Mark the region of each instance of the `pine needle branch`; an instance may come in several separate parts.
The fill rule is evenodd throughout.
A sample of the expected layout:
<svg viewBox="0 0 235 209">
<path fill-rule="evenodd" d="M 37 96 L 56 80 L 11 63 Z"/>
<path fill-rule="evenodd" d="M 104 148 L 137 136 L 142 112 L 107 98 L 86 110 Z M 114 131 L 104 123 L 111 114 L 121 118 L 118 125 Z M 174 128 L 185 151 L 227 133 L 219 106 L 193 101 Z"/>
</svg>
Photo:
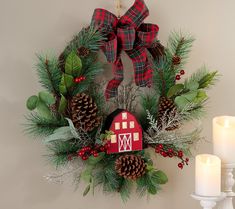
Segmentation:
<svg viewBox="0 0 235 209">
<path fill-rule="evenodd" d="M 36 137 L 43 137 L 51 135 L 57 128 L 61 127 L 66 125 L 67 123 L 62 117 L 60 118 L 56 118 L 54 117 L 49 119 L 47 118 L 42 117 L 36 113 L 31 113 L 26 116 L 25 117 L 27 122 L 25 125 L 24 123 L 25 129 L 24 131 L 28 134 L 32 135 Z"/>
<path fill-rule="evenodd" d="M 57 58 L 55 57 L 51 57 L 49 60 L 48 58 L 41 55 L 37 55 L 38 59 L 38 62 L 36 66 L 37 72 L 39 78 L 39 82 L 40 82 L 42 86 L 50 92 L 57 96 L 60 96 L 59 90 L 59 86 L 61 79 L 62 74 L 59 68 L 59 64 Z"/>
</svg>

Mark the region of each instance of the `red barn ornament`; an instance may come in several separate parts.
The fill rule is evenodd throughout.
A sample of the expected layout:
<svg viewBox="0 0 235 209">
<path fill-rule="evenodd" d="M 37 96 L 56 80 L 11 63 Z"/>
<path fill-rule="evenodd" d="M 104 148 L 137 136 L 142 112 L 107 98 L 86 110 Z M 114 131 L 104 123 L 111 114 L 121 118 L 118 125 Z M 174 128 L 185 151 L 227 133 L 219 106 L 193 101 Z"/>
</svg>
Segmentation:
<svg viewBox="0 0 235 209">
<path fill-rule="evenodd" d="M 110 114 L 107 118 L 105 126 L 106 129 L 114 133 L 111 136 L 110 142 L 110 146 L 108 149 L 108 153 L 120 153 L 124 152 L 142 150 L 143 146 L 142 139 L 142 129 L 140 125 L 135 116 L 126 110 L 121 109 L 117 109 L 117 110 Z"/>
</svg>

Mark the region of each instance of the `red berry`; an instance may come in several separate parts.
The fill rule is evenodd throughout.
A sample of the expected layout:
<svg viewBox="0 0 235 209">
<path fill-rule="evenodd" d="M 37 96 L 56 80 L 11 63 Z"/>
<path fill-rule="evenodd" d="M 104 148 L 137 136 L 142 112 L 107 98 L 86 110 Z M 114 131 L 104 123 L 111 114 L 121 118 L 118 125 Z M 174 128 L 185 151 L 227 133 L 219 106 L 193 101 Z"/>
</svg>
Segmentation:
<svg viewBox="0 0 235 209">
<path fill-rule="evenodd" d="M 167 157 L 169 155 L 165 152 L 163 152 L 162 156 L 165 157 Z"/>
<path fill-rule="evenodd" d="M 181 75 L 184 75 L 185 73 L 184 69 L 183 71 L 182 69 L 180 72 Z"/>
<path fill-rule="evenodd" d="M 156 153 L 160 153 L 160 149 L 158 148 L 156 148 L 155 151 Z"/>
<path fill-rule="evenodd" d="M 88 159 L 88 157 L 86 156 L 82 156 L 82 160 L 84 160 L 84 161 Z"/>
<path fill-rule="evenodd" d="M 94 157 L 98 157 L 98 153 L 97 152 L 93 154 Z"/>
<path fill-rule="evenodd" d="M 181 78 L 181 76 L 180 75 L 176 75 L 175 79 L 178 80 L 182 79 Z"/>
<path fill-rule="evenodd" d="M 181 163 L 179 163 L 178 166 L 180 169 L 183 169 L 183 164 Z"/>
<path fill-rule="evenodd" d="M 188 162 L 189 162 L 189 158 L 186 158 L 185 161 Z"/>
<path fill-rule="evenodd" d="M 159 144 L 158 147 L 159 149 L 163 149 L 163 145 L 161 144 Z"/>
<path fill-rule="evenodd" d="M 168 149 L 169 154 L 170 153 L 173 153 L 173 149 L 169 148 L 171 149 Z"/>
<path fill-rule="evenodd" d="M 82 151 L 79 151 L 78 155 L 81 157 L 84 156 L 85 152 L 84 154 L 84 151 L 80 150 Z"/>
<path fill-rule="evenodd" d="M 174 156 L 172 155 L 174 154 L 170 153 L 167 155 L 171 158 Z"/>
<path fill-rule="evenodd" d="M 178 152 L 178 157 L 181 158 L 183 157 L 183 152 L 181 151 Z"/>
<path fill-rule="evenodd" d="M 105 151 L 105 147 L 103 146 L 101 146 L 100 149 L 101 152 L 104 152 Z"/>
</svg>

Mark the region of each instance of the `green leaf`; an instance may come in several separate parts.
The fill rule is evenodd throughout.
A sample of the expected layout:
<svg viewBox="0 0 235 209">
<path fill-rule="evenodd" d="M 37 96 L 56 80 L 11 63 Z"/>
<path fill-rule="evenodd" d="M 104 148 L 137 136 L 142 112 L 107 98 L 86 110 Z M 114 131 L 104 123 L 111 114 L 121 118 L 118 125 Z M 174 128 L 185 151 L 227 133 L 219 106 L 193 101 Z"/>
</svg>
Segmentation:
<svg viewBox="0 0 235 209">
<path fill-rule="evenodd" d="M 36 95 L 32 95 L 34 96 L 29 97 L 26 103 L 26 105 L 29 110 L 33 110 L 37 107 L 38 97 Z"/>
<path fill-rule="evenodd" d="M 175 103 L 179 109 L 182 109 L 180 110 L 184 109 L 185 106 L 189 103 L 187 99 L 186 98 L 182 96 L 179 96 L 175 98 Z"/>
<path fill-rule="evenodd" d="M 67 74 L 63 74 L 64 79 L 64 83 L 67 88 L 67 89 L 73 86 L 74 85 L 73 76 Z"/>
<path fill-rule="evenodd" d="M 67 93 L 67 89 L 65 85 L 65 80 L 64 76 L 62 76 L 60 86 L 59 85 L 60 92 L 62 95 L 66 95 Z"/>
<path fill-rule="evenodd" d="M 61 94 L 61 99 L 59 105 L 58 111 L 61 113 L 63 113 L 65 110 L 67 106 L 67 102 L 66 98 L 62 95 Z"/>
<path fill-rule="evenodd" d="M 178 93 L 184 89 L 184 85 L 182 84 L 177 84 L 173 86 L 169 89 L 169 90 L 167 94 L 167 97 L 171 98 L 173 96 L 178 94 Z"/>
<path fill-rule="evenodd" d="M 151 175 L 151 179 L 154 184 L 165 184 L 168 182 L 168 178 L 167 175 L 162 171 L 160 170 L 156 171 L 157 170 L 153 171 Z"/>
<path fill-rule="evenodd" d="M 81 177 L 83 180 L 84 181 L 88 183 L 90 183 L 92 179 L 92 170 L 91 169 L 87 169 L 85 170 L 81 173 Z"/>
<path fill-rule="evenodd" d="M 85 196 L 89 193 L 91 185 L 90 187 L 90 183 L 85 189 L 83 193 L 83 196 Z"/>
<path fill-rule="evenodd" d="M 95 165 L 99 162 L 104 158 L 105 154 L 106 153 L 102 152 L 98 154 L 100 155 L 98 157 L 90 156 L 88 160 L 87 161 L 88 164 L 91 165 Z"/>
<path fill-rule="evenodd" d="M 200 88 L 205 88 L 209 87 L 209 86 L 214 84 L 215 79 L 218 75 L 218 72 L 217 71 L 213 71 L 215 72 L 207 73 L 199 82 Z"/>
<path fill-rule="evenodd" d="M 195 81 L 190 81 L 192 82 L 188 82 L 186 85 L 186 88 L 192 91 L 195 90 L 197 90 L 199 87 L 199 83 Z"/>
<path fill-rule="evenodd" d="M 50 105 L 54 104 L 56 102 L 54 96 L 50 93 L 46 91 L 41 91 L 40 93 L 39 91 L 39 96 L 40 100 L 44 102 L 45 104 Z"/>
<path fill-rule="evenodd" d="M 193 100 L 197 95 L 198 91 L 191 91 L 182 95 L 181 96 L 188 100 L 190 102 L 194 101 Z"/>
<path fill-rule="evenodd" d="M 197 95 L 195 99 L 192 101 L 197 104 L 198 103 L 200 103 L 206 100 L 208 97 L 205 91 L 201 90 L 199 90 Z"/>
<path fill-rule="evenodd" d="M 52 116 L 49 108 L 44 102 L 39 99 L 37 103 L 37 111 L 39 115 L 45 118 L 50 119 L 52 118 Z"/>
<path fill-rule="evenodd" d="M 78 133 L 76 128 L 75 128 L 73 123 L 71 119 L 67 118 L 65 119 L 68 121 L 71 133 L 73 134 L 74 138 L 79 139 L 80 137 Z"/>
<path fill-rule="evenodd" d="M 67 141 L 74 138 L 69 126 L 64 126 L 66 127 L 61 127 L 55 130 L 52 135 L 47 136 L 44 141 L 45 143 L 49 143 L 57 141 Z"/>
<path fill-rule="evenodd" d="M 81 72 L 82 64 L 81 60 L 77 55 L 75 51 L 72 51 L 68 56 L 65 63 L 65 73 L 71 75 L 75 76 L 79 76 Z"/>
</svg>

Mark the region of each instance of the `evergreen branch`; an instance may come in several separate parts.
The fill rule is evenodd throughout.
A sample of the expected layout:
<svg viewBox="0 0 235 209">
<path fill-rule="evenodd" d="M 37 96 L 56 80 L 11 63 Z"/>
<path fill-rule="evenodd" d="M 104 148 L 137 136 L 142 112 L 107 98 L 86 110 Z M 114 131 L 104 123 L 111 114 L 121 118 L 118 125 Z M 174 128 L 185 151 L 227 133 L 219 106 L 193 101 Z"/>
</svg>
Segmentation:
<svg viewBox="0 0 235 209">
<path fill-rule="evenodd" d="M 37 55 L 38 59 L 38 62 L 36 66 L 37 72 L 39 78 L 39 82 L 40 82 L 42 86 L 50 92 L 59 97 L 60 95 L 59 86 L 61 79 L 62 73 L 59 68 L 59 64 L 57 58 L 55 57 L 53 57 L 49 59 L 48 58 L 41 55 Z"/>
<path fill-rule="evenodd" d="M 47 155 L 47 156 L 52 163 L 57 167 L 66 165 L 69 161 L 68 156 L 71 155 L 75 154 L 80 147 L 80 146 L 75 143 L 71 143 L 73 142 L 65 141 L 67 142 L 56 142 L 52 143 L 47 146 L 51 153 L 52 154 Z"/>
<path fill-rule="evenodd" d="M 28 134 L 38 137 L 43 137 L 51 135 L 57 128 L 61 127 L 66 125 L 68 123 L 62 117 L 58 118 L 57 117 L 47 118 L 42 117 L 39 115 L 35 113 L 30 113 L 25 117 L 27 121 L 27 122 L 25 125 L 24 123 L 25 129 L 24 131 Z"/>
<path fill-rule="evenodd" d="M 105 39 L 104 38 L 100 33 L 94 26 L 91 26 L 87 28 L 84 28 L 76 35 L 74 37 L 69 43 L 65 50 L 64 50 L 63 54 L 64 54 L 66 58 L 67 56 L 70 52 L 75 50 L 75 51 L 82 46 L 88 49 L 92 52 L 97 52 L 100 48 L 102 44 L 102 43 Z"/>
<path fill-rule="evenodd" d="M 123 201 L 123 202 L 127 202 L 127 201 L 130 197 L 131 190 L 132 188 L 132 184 L 133 182 L 129 180 L 122 178 L 122 180 L 120 186 L 119 192 L 121 197 Z"/>
</svg>

